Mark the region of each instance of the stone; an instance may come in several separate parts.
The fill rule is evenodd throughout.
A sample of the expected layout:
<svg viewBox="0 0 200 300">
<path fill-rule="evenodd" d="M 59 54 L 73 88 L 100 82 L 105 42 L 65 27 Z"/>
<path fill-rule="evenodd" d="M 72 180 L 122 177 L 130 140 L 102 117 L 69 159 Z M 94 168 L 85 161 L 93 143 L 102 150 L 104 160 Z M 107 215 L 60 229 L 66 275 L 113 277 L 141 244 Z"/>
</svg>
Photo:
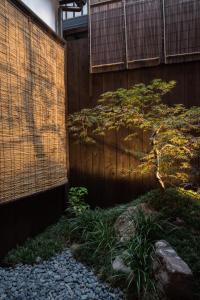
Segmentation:
<svg viewBox="0 0 200 300">
<path fill-rule="evenodd" d="M 41 263 L 42 260 L 41 257 L 38 256 L 35 261 L 37 264 Z"/>
<path fill-rule="evenodd" d="M 135 225 L 133 219 L 134 215 L 140 210 L 144 212 L 144 214 L 148 215 L 155 214 L 155 210 L 154 212 L 146 203 L 143 203 L 136 206 L 132 206 L 128 207 L 126 211 L 121 214 L 117 219 L 114 226 L 117 237 L 119 241 L 123 243 L 128 241 L 135 236 L 136 230 Z"/>
<path fill-rule="evenodd" d="M 79 244 L 75 243 L 71 245 L 70 250 L 74 256 L 76 256 L 78 252 L 81 248 L 81 244 Z"/>
<path fill-rule="evenodd" d="M 117 272 L 121 272 L 127 274 L 131 273 L 132 269 L 125 265 L 125 264 L 123 260 L 120 256 L 117 256 L 113 262 L 112 265 L 113 270 Z"/>
<path fill-rule="evenodd" d="M 195 299 L 193 290 L 194 286 L 194 280 L 192 272 L 188 265 L 180 258 L 176 252 L 166 240 L 162 240 L 155 243 L 155 255 L 153 263 L 153 268 L 154 276 L 156 280 L 158 289 L 162 294 L 167 296 L 167 299 L 174 300 L 193 300 Z"/>
<path fill-rule="evenodd" d="M 132 219 L 133 213 L 134 215 L 136 211 L 136 207 L 129 207 L 125 212 L 120 215 L 116 221 L 114 226 L 117 237 L 120 242 L 126 242 L 130 240 L 135 234 L 135 228 L 134 223 Z"/>
<path fill-rule="evenodd" d="M 120 290 L 108 287 L 105 283 L 99 280 L 92 270 L 82 264 L 73 258 L 70 249 L 66 249 L 61 253 L 60 253 L 51 259 L 32 266 L 25 265 L 21 265 L 14 268 L 4 268 L 0 267 L 0 300 L 6 300 L 17 299 L 24 300 L 28 299 L 32 300 L 37 299 L 49 299 L 68 300 L 72 299 L 77 300 L 85 299 L 92 300 L 98 299 L 121 300 L 123 299 L 123 294 Z"/>
</svg>

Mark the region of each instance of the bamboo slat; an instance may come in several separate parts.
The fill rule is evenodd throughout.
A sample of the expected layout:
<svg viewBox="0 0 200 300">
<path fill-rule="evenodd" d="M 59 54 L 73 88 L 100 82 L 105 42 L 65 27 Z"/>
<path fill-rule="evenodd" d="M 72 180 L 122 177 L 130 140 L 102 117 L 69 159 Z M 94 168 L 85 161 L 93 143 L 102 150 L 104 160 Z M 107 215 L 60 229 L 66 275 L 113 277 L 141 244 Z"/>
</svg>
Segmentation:
<svg viewBox="0 0 200 300">
<path fill-rule="evenodd" d="M 126 0 L 126 21 L 127 43 L 127 62 L 128 68 L 135 68 L 144 66 L 147 62 L 150 66 L 151 65 L 159 64 L 161 59 L 162 51 L 162 9 L 160 0 L 142 0 L 136 1 L 130 0 Z"/>
<path fill-rule="evenodd" d="M 113 69 L 117 70 L 124 69 L 126 61 L 125 56 L 124 26 L 124 9 L 122 0 L 114 1 L 103 1 L 91 0 L 90 5 L 90 45 L 91 67 L 91 72 L 96 72 L 96 69 L 113 70 Z M 93 5 L 98 4 L 100 5 Z"/>
<path fill-rule="evenodd" d="M 165 48 L 165 63 L 181 62 L 200 59 L 200 1 L 198 0 L 163 0 L 164 14 L 164 26 Z"/>
<path fill-rule="evenodd" d="M 29 18 L 17 8 L 8 0 L 1 0 L 0 3 L 0 204 L 52 188 L 64 184 L 67 180 L 66 157 L 65 107 L 64 70 L 64 49 L 62 45 L 51 37 Z"/>
<path fill-rule="evenodd" d="M 90 0 L 90 50 L 91 66 L 90 71 L 94 73 L 119 70 L 154 66 L 164 62 L 167 63 L 184 62 L 200 59 L 200 0 Z"/>
</svg>

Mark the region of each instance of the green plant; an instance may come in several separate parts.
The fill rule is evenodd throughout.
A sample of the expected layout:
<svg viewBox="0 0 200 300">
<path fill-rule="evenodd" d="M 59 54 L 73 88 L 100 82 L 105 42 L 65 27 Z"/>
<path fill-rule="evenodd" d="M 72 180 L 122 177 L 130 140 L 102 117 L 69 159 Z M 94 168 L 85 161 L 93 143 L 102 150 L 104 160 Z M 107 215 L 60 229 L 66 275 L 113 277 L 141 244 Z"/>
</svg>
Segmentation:
<svg viewBox="0 0 200 300">
<path fill-rule="evenodd" d="M 170 92 L 175 85 L 175 81 L 165 82 L 161 80 L 154 80 L 148 85 L 142 84 L 138 84 L 129 89 L 119 89 L 116 91 L 103 94 L 95 107 L 90 109 L 84 109 L 69 116 L 69 130 L 74 138 L 88 143 L 95 142 L 96 136 L 104 135 L 110 130 L 118 130 L 121 128 L 127 128 L 128 133 L 123 142 L 134 140 L 135 137 L 144 133 L 147 138 L 147 143 L 150 147 L 146 153 L 136 153 L 140 158 L 140 162 L 136 171 L 142 174 L 147 173 L 153 173 L 156 180 L 161 188 L 164 189 L 168 186 L 178 185 L 184 183 L 195 181 L 198 173 L 193 163 L 193 159 L 197 156 L 200 144 L 200 107 L 187 108 L 182 105 L 167 105 L 162 100 L 164 95 Z M 131 148 L 131 153 L 134 153 Z"/>
<path fill-rule="evenodd" d="M 89 210 L 78 216 L 69 220 L 70 234 L 70 239 L 81 244 L 81 246 L 78 251 L 77 256 L 80 260 L 85 262 L 93 267 L 100 276 L 115 285 L 119 285 L 127 290 L 129 290 L 137 296 L 144 297 L 140 299 L 150 299 L 150 295 L 152 295 L 152 299 L 156 300 L 156 290 L 151 271 L 151 266 L 153 250 L 153 244 L 162 229 L 162 228 L 157 217 L 147 216 L 141 211 L 132 217 L 135 224 L 136 232 L 135 237 L 128 242 L 123 244 L 118 243 L 114 227 L 117 218 L 127 207 L 127 205 L 123 205 L 112 209 L 104 210 L 103 209 Z M 112 269 L 112 262 L 116 256 L 122 257 L 127 265 L 134 271 L 130 275 L 125 274 L 115 273 Z"/>
<path fill-rule="evenodd" d="M 89 205 L 85 203 L 85 198 L 88 194 L 88 190 L 86 188 L 82 187 L 71 187 L 69 191 L 68 197 L 70 206 L 75 214 L 76 215 L 82 214 L 82 213 L 88 209 L 89 209 Z"/>
<path fill-rule="evenodd" d="M 160 213 L 171 221 L 175 221 L 177 217 L 183 220 L 186 226 L 192 228 L 196 230 L 200 230 L 200 195 L 192 191 L 188 191 L 182 188 L 167 188 L 163 194 L 160 190 L 153 190 L 140 197 L 140 201 L 146 202 L 152 207 L 156 210 L 160 212 Z"/>
<path fill-rule="evenodd" d="M 159 223 L 162 224 L 163 232 L 157 236 L 158 239 L 165 239 L 175 248 L 177 252 L 191 268 L 195 277 L 197 289 L 197 299 L 200 299 L 200 195 L 192 191 L 187 191 L 181 188 L 169 188 L 162 192 L 159 190 L 153 190 L 140 197 L 137 201 L 146 203 L 159 212 L 160 216 L 159 219 L 160 219 Z M 181 225 L 177 226 L 176 223 L 177 218 L 182 221 Z"/>
<path fill-rule="evenodd" d="M 154 250 L 154 244 L 157 239 L 161 234 L 163 232 L 162 223 L 158 215 L 155 216 L 151 215 L 145 215 L 143 211 L 139 210 L 136 214 L 133 215 L 132 219 L 136 231 L 135 234 L 131 240 L 123 244 L 122 249 L 116 249 L 116 255 L 120 255 L 125 263 L 132 271 L 125 279 L 127 283 L 127 292 L 138 297 L 143 300 L 148 299 L 154 300 L 158 299 L 158 295 L 155 283 L 152 272 L 152 265 Z M 113 276 L 119 278 L 124 278 L 124 274 L 118 274 Z"/>
<path fill-rule="evenodd" d="M 132 270 L 131 274 L 127 277 L 128 287 L 131 292 L 135 293 L 139 298 L 143 300 L 148 299 L 156 300 L 158 298 L 157 293 L 155 282 L 152 273 L 152 268 L 153 252 L 154 250 L 152 242 L 146 239 L 139 235 L 132 239 L 127 246 L 126 251 L 124 257 L 125 262 Z"/>
<path fill-rule="evenodd" d="M 120 206 L 115 208 L 106 210 L 101 209 L 91 210 L 87 210 L 82 214 L 76 217 L 69 219 L 70 234 L 70 238 L 72 242 L 74 241 L 80 243 L 81 245 L 78 255 L 81 260 L 93 266 L 98 273 L 101 277 L 108 278 L 111 273 L 111 265 L 113 250 L 115 247 L 117 241 L 114 229 L 114 224 L 117 218 L 124 210 L 126 206 Z"/>
<path fill-rule="evenodd" d="M 165 239 L 176 249 L 178 254 L 186 261 L 193 271 L 197 286 L 197 295 L 200 295 L 199 286 L 200 288 L 200 195 L 193 192 L 178 188 L 170 188 L 163 191 L 159 190 L 153 190 L 135 200 L 131 203 L 108 209 L 85 210 L 82 214 L 74 215 L 69 214 L 61 218 L 58 223 L 50 227 L 44 232 L 35 238 L 26 242 L 23 246 L 18 247 L 10 252 L 4 261 L 11 264 L 22 263 L 34 263 L 37 257 L 47 259 L 61 251 L 67 246 L 74 242 L 80 245 L 77 255 L 77 258 L 89 265 L 95 270 L 97 274 L 113 285 L 119 286 L 133 298 L 144 300 L 155 300 L 159 297 L 157 293 L 154 280 L 152 274 L 152 258 L 154 251 L 154 244 L 156 240 Z M 140 210 L 132 217 L 136 230 L 135 234 L 131 240 L 123 244 L 118 242 L 114 228 L 115 220 L 131 205 L 139 204 L 146 203 L 160 213 L 153 215 L 146 215 Z M 131 274 L 125 274 L 117 273 L 112 270 L 112 263 L 116 256 L 122 257 L 126 265 L 132 268 Z M 183 225 L 179 226 L 174 225 L 177 216 L 184 221 Z"/>
</svg>

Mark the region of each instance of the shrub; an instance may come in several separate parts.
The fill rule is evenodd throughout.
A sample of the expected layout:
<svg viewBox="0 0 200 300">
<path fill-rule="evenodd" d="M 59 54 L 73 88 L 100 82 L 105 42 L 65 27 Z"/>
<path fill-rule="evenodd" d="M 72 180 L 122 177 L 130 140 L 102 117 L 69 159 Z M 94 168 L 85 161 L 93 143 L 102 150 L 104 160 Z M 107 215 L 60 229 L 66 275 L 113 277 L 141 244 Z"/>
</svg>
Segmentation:
<svg viewBox="0 0 200 300">
<path fill-rule="evenodd" d="M 69 201 L 70 207 L 75 214 L 76 215 L 78 216 L 79 215 L 86 211 L 88 208 L 89 210 L 89 205 L 85 203 L 85 198 L 88 194 L 88 190 L 84 187 L 71 187 L 69 191 L 68 197 Z"/>
<path fill-rule="evenodd" d="M 83 261 L 93 266 L 100 275 L 107 278 L 110 276 L 111 268 L 112 255 L 113 249 L 116 244 L 116 238 L 114 228 L 114 224 L 117 218 L 122 212 L 125 209 L 123 205 L 112 209 L 105 210 L 101 209 L 91 210 L 87 210 L 82 214 L 77 217 L 69 219 L 70 235 L 71 242 L 76 242 L 81 243 L 81 247 L 79 253 L 79 258 Z"/>
<path fill-rule="evenodd" d="M 154 244 L 156 240 L 165 239 L 176 249 L 178 254 L 186 261 L 193 271 L 197 284 L 197 291 L 200 286 L 200 195 L 191 191 L 186 191 L 179 188 L 178 189 L 170 188 L 164 192 L 159 190 L 154 190 L 138 198 L 131 203 L 115 207 L 107 210 L 101 209 L 92 210 L 88 209 L 84 210 L 81 214 L 71 216 L 71 214 L 61 218 L 57 224 L 50 227 L 43 233 L 34 239 L 26 242 L 23 246 L 11 251 L 6 259 L 6 262 L 13 263 L 34 263 L 38 256 L 43 259 L 47 259 L 58 252 L 62 251 L 66 246 L 74 242 L 81 244 L 77 254 L 79 259 L 94 268 L 97 274 L 114 285 L 122 287 L 125 291 L 129 291 L 132 298 L 135 297 L 143 300 L 148 299 L 156 300 L 158 297 L 152 273 L 152 258 L 154 250 Z M 145 202 L 160 213 L 153 215 L 145 215 L 141 210 L 133 216 L 133 221 L 136 229 L 136 233 L 131 240 L 125 243 L 119 243 L 114 229 L 114 225 L 119 215 L 121 215 L 128 206 L 142 203 Z M 122 257 L 126 265 L 132 268 L 131 274 L 123 274 L 114 272 L 111 268 L 112 262 L 117 256 Z M 177 227 L 174 223 L 177 217 L 181 218 L 184 222 L 182 226 Z"/>
<path fill-rule="evenodd" d="M 161 239 L 165 239 L 175 248 L 177 252 L 191 268 L 194 274 L 195 279 L 196 279 L 198 295 L 199 295 L 200 295 L 200 195 L 197 193 L 192 191 L 188 191 L 181 188 L 170 188 L 163 192 L 159 190 L 153 190 L 140 197 L 137 201 L 142 202 L 146 202 L 160 213 L 160 217 L 162 222 L 163 232 L 160 236 Z M 182 226 L 175 226 L 177 217 L 183 221 Z M 198 300 L 200 296 L 198 296 Z"/>
<path fill-rule="evenodd" d="M 159 190 L 153 190 L 139 198 L 141 202 L 146 202 L 155 209 L 161 213 L 172 221 L 177 217 L 181 219 L 185 222 L 187 226 L 189 226 L 194 229 L 200 230 L 200 195 L 197 193 L 192 191 L 188 191 L 182 188 L 168 188 L 164 193 Z"/>
</svg>

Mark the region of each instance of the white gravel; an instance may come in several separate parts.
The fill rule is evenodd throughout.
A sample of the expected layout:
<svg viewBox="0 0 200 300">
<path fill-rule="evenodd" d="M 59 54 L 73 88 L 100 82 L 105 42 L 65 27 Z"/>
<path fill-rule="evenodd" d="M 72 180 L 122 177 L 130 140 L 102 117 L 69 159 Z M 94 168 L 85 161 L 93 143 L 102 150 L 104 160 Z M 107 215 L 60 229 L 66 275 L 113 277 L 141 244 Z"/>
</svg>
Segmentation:
<svg viewBox="0 0 200 300">
<path fill-rule="evenodd" d="M 76 261 L 68 249 L 63 252 L 52 259 L 33 266 L 25 265 L 19 265 L 14 268 L 0 268 L 0 300 L 77 300 L 123 300 L 123 293 L 118 289 L 112 289 L 107 284 L 100 282 L 93 272 L 82 264 Z"/>
</svg>

